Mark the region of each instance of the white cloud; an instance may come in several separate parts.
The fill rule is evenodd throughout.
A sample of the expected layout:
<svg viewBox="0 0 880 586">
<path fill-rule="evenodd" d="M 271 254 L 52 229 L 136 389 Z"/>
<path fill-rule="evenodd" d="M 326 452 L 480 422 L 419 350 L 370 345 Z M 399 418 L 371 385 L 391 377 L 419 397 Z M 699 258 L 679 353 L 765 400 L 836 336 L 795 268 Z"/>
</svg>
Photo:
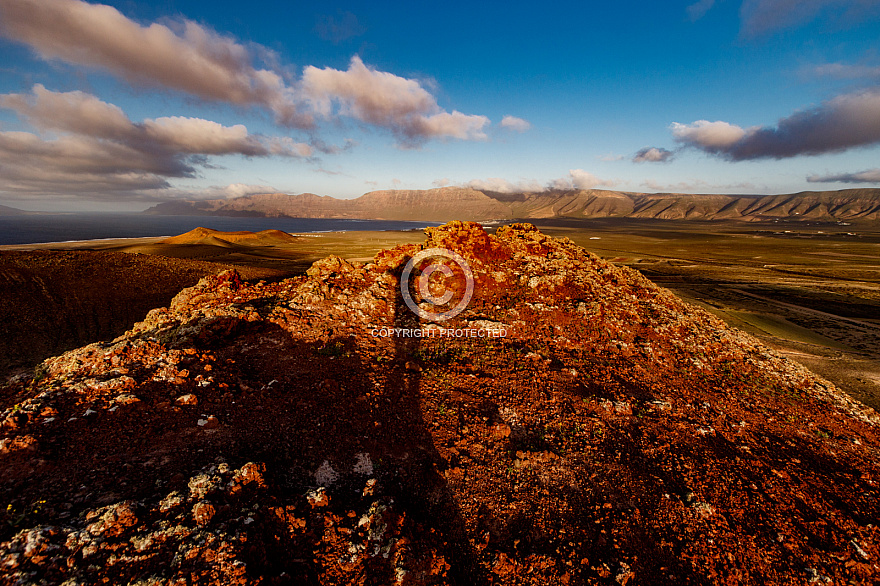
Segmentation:
<svg viewBox="0 0 880 586">
<path fill-rule="evenodd" d="M 306 157 L 312 154 L 310 145 L 295 142 L 287 137 L 268 137 L 249 134 L 245 125 L 225 126 L 205 119 L 181 117 L 164 117 L 133 123 L 121 109 L 84 92 L 54 92 L 37 83 L 30 94 L 0 94 L 0 108 L 11 109 L 38 129 L 60 131 L 99 139 L 116 141 L 146 152 L 162 149 L 165 153 L 217 155 L 238 154 L 249 156 L 261 156 L 278 155 L 292 157 Z"/>
<path fill-rule="evenodd" d="M 396 131 L 401 131 L 408 138 L 419 140 L 432 137 L 453 138 L 464 140 L 484 140 L 488 137 L 482 129 L 490 122 L 486 116 L 467 115 L 457 111 L 451 113 L 441 112 L 428 116 L 417 116 L 410 127 L 406 122 L 401 126 L 389 126 Z"/>
<path fill-rule="evenodd" d="M 3 170 L 3 182 L 0 188 L 6 195 L 47 194 L 82 194 L 94 198 L 122 196 L 143 190 L 164 189 L 169 187 L 166 177 L 192 177 L 196 173 L 190 164 L 175 158 L 151 156 L 121 144 L 76 136 L 66 136 L 53 140 L 46 140 L 27 132 L 2 131 L 0 135 L 0 166 Z"/>
<path fill-rule="evenodd" d="M 675 140 L 684 144 L 697 147 L 710 152 L 715 152 L 729 148 L 743 138 L 747 132 L 742 128 L 722 121 L 710 122 L 706 120 L 699 120 L 689 125 L 674 123 L 670 127 Z"/>
<path fill-rule="evenodd" d="M 119 107 L 82 92 L 53 92 L 35 84 L 31 94 L 0 94 L 0 108 L 11 109 L 36 128 L 58 134 L 50 139 L 27 132 L 0 132 L 0 165 L 3 169 L 3 183 L 0 188 L 8 193 L 80 194 L 99 197 L 117 192 L 128 193 L 168 187 L 167 178 L 196 177 L 198 168 L 206 164 L 208 155 L 282 156 L 295 158 L 311 156 L 311 147 L 286 137 L 268 137 L 249 134 L 244 125 L 225 126 L 205 119 L 177 117 L 150 119 L 137 123 L 130 120 Z"/>
<path fill-rule="evenodd" d="M 278 193 L 278 190 L 271 186 L 259 185 L 250 185 L 238 183 L 234 184 L 230 184 L 221 190 L 225 195 L 225 197 L 231 199 L 248 195 L 272 193 Z"/>
<path fill-rule="evenodd" d="M 302 84 L 303 94 L 317 113 L 325 117 L 332 116 L 334 103 L 338 104 L 340 113 L 362 121 L 389 129 L 405 142 L 411 143 L 434 137 L 473 140 L 487 138 L 482 128 L 490 122 L 485 116 L 466 115 L 456 111 L 450 113 L 442 110 L 432 95 L 417 81 L 367 67 L 358 56 L 354 56 L 347 71 L 309 66 L 304 69 Z"/>
<path fill-rule="evenodd" d="M 251 54 L 243 45 L 191 21 L 180 23 L 176 30 L 156 22 L 145 27 L 126 17 L 113 7 L 74 0 L 0 0 L 0 29 L 5 36 L 31 46 L 42 58 L 107 70 L 130 81 L 165 86 L 211 100 L 217 100 L 239 105 L 257 105 L 267 108 L 274 113 L 279 123 L 294 127 L 310 127 L 311 117 L 300 112 L 291 92 L 278 72 L 255 68 Z"/>
<path fill-rule="evenodd" d="M 270 194 L 279 193 L 279 190 L 271 186 L 265 185 L 253 185 L 238 183 L 222 186 L 212 186 L 200 189 L 171 188 L 156 194 L 157 198 L 160 195 L 162 200 L 183 199 L 199 200 L 208 199 L 232 199 L 244 196 L 260 194 Z"/>
<path fill-rule="evenodd" d="M 478 179 L 469 181 L 465 186 L 480 191 L 490 191 L 502 193 L 512 193 L 541 192 L 547 188 L 534 180 L 524 180 L 512 182 L 502 178 L 488 178 L 486 179 Z"/>
<path fill-rule="evenodd" d="M 612 186 L 616 184 L 615 180 L 602 179 L 590 173 L 580 169 L 572 169 L 567 176 L 555 179 L 543 184 L 533 179 L 523 179 L 514 182 L 501 178 L 476 179 L 468 182 L 464 186 L 481 191 L 490 191 L 502 193 L 538 193 L 550 190 L 572 190 L 591 189 L 601 185 Z"/>
<path fill-rule="evenodd" d="M 452 181 L 448 178 L 443 178 L 435 180 L 431 183 L 436 187 L 443 187 L 448 186 L 451 182 Z"/>
<path fill-rule="evenodd" d="M 500 124 L 502 128 L 518 132 L 525 132 L 531 128 L 531 124 L 527 121 L 523 119 L 509 115 L 505 115 L 502 119 L 501 124 Z"/>
<path fill-rule="evenodd" d="M 569 171 L 569 175 L 572 186 L 577 189 L 591 189 L 600 185 L 613 185 L 614 181 L 604 180 L 590 173 L 580 169 L 574 169 Z"/>
<path fill-rule="evenodd" d="M 446 111 L 439 107 L 434 96 L 417 81 L 369 68 L 356 55 L 346 71 L 308 66 L 304 68 L 301 80 L 288 85 L 289 73 L 275 64 L 277 56 L 267 48 L 259 46 L 249 49 L 237 41 L 191 21 L 142 25 L 126 17 L 114 7 L 75 0 L 0 0 L 0 34 L 31 47 L 43 58 L 108 71 L 131 82 L 166 87 L 202 98 L 243 106 L 253 106 L 269 110 L 280 125 L 306 129 L 314 127 L 316 114 L 325 118 L 333 117 L 332 104 L 338 104 L 340 113 L 366 123 L 390 129 L 404 143 L 410 146 L 430 138 L 486 139 L 484 128 L 489 122 L 487 117 Z M 357 21 L 344 16 L 340 25 L 329 26 L 326 33 L 335 39 L 350 33 Z M 254 64 L 261 55 L 270 64 L 263 67 Z"/>
</svg>

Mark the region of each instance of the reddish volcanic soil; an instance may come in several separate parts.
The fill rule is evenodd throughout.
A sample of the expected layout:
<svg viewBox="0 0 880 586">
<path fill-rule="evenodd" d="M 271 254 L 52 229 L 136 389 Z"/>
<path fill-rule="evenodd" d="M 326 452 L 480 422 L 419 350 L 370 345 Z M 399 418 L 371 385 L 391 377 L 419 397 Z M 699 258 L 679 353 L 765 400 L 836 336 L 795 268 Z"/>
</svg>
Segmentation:
<svg viewBox="0 0 880 586">
<path fill-rule="evenodd" d="M 358 267 L 334 257 L 315 263 L 308 275 L 278 283 L 247 285 L 232 271 L 204 279 L 120 337 L 45 361 L 38 379 L 10 383 L 0 391 L 0 584 L 190 584 L 876 584 L 880 578 L 880 479 L 878 417 L 828 383 L 626 268 L 617 268 L 567 241 L 548 238 L 528 225 L 506 226 L 490 237 L 476 224 L 453 223 L 427 231 L 427 244 L 397 247 Z M 477 282 L 469 308 L 442 327 L 483 331 L 485 338 L 375 337 L 378 328 L 427 328 L 400 301 L 399 278 L 409 257 L 430 246 L 446 248 L 466 257 Z M 463 282 L 454 274 L 446 283 L 459 293 Z"/>
</svg>

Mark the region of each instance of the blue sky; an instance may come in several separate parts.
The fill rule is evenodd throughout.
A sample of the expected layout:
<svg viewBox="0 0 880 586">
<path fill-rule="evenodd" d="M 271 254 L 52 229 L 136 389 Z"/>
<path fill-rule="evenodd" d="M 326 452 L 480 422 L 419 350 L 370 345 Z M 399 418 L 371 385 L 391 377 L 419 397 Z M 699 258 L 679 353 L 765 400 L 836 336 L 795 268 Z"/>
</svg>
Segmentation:
<svg viewBox="0 0 880 586">
<path fill-rule="evenodd" d="M 354 197 L 370 190 L 458 185 L 506 191 L 558 188 L 598 188 L 637 192 L 770 193 L 880 186 L 880 0 L 703 0 L 679 2 L 443 3 L 194 2 L 186 1 L 84 3 L 79 0 L 0 0 L 0 203 L 26 209 L 141 209 L 167 199 L 221 197 L 268 191 Z"/>
</svg>

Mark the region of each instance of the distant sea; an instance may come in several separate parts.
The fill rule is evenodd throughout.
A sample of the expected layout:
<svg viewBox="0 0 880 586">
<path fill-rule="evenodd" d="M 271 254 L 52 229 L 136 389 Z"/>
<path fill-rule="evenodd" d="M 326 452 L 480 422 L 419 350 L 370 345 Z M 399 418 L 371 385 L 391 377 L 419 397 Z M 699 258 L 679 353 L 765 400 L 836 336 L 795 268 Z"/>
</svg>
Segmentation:
<svg viewBox="0 0 880 586">
<path fill-rule="evenodd" d="M 274 229 L 295 233 L 342 231 L 416 230 L 428 226 L 438 226 L 440 223 L 370 220 L 239 217 L 211 216 L 162 216 L 133 213 L 72 213 L 68 214 L 9 216 L 0 216 L 0 245 L 43 243 L 116 238 L 127 238 L 173 236 L 187 232 L 197 227 L 204 227 L 224 231 L 255 231 Z"/>
</svg>

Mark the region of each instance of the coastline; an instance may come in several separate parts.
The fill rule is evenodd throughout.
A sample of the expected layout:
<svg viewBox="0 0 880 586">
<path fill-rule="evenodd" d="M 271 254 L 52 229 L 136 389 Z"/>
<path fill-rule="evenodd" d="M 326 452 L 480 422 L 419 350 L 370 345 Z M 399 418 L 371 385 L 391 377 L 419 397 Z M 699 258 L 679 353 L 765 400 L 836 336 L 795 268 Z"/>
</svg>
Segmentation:
<svg viewBox="0 0 880 586">
<path fill-rule="evenodd" d="M 93 250 L 101 250 L 131 245 L 138 245 L 157 244 L 170 236 L 159 236 L 157 237 L 108 238 L 95 239 L 91 240 L 79 240 L 55 242 L 20 244 L 0 245 L 0 251 L 21 251 L 44 250 L 78 250 L 82 249 Z"/>
</svg>

